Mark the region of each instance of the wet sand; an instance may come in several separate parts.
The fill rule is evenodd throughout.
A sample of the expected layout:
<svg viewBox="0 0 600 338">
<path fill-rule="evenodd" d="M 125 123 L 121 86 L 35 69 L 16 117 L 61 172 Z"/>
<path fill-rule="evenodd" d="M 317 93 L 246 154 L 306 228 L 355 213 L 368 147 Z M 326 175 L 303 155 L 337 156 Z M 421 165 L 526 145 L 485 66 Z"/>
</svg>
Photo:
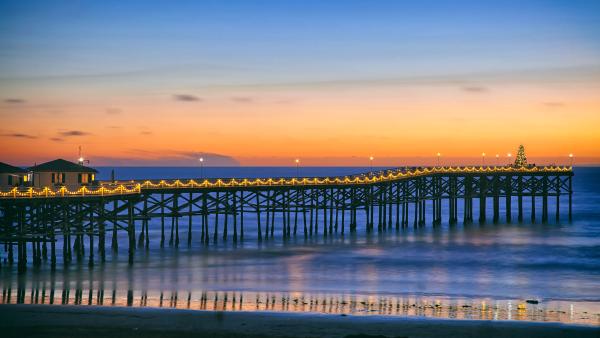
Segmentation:
<svg viewBox="0 0 600 338">
<path fill-rule="evenodd" d="M 600 337 L 600 327 L 551 323 L 518 322 L 514 321 L 458 320 L 376 316 L 328 315 L 309 313 L 239 312 L 228 312 L 142 308 L 58 306 L 19 304 L 21 305 L 0 305 L 0 331 L 3 337 L 113 337 L 312 337 L 495 337 Z"/>
</svg>

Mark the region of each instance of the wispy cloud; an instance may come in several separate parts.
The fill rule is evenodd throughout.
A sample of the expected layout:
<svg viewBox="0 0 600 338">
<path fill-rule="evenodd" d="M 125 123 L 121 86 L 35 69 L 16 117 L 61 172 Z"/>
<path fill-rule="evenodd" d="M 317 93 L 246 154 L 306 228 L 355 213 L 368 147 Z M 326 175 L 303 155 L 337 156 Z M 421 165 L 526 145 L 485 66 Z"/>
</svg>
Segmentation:
<svg viewBox="0 0 600 338">
<path fill-rule="evenodd" d="M 37 137 L 32 135 L 21 133 L 8 133 L 6 134 L 2 134 L 3 137 L 22 138 L 25 139 L 37 139 Z"/>
<path fill-rule="evenodd" d="M 173 95 L 173 97 L 176 101 L 187 102 L 197 102 L 202 101 L 202 99 L 196 96 L 188 94 L 177 94 Z"/>
<path fill-rule="evenodd" d="M 462 86 L 469 87 L 474 83 L 494 84 L 530 83 L 541 84 L 578 82 L 576 83 L 588 82 L 597 83 L 600 76 L 600 64 L 593 65 L 561 67 L 527 68 L 516 69 L 508 71 L 504 70 L 493 70 L 478 72 L 460 72 L 454 73 L 442 72 L 435 74 L 418 74 L 409 76 L 399 75 L 391 75 L 387 77 L 378 76 L 357 78 L 350 77 L 341 79 L 318 79 L 303 81 L 293 81 L 251 82 L 240 84 L 236 83 L 216 85 L 212 84 L 202 85 L 196 88 L 239 90 L 275 89 L 280 90 L 284 88 L 324 88 L 347 87 L 378 86 L 450 86 L 462 88 Z"/>
<path fill-rule="evenodd" d="M 49 139 L 52 141 L 57 142 L 62 142 L 65 140 L 62 138 L 57 137 L 53 137 Z"/>
<path fill-rule="evenodd" d="M 18 98 L 8 98 L 4 100 L 5 103 L 12 104 L 22 104 L 26 102 L 26 100 Z"/>
<path fill-rule="evenodd" d="M 90 133 L 78 130 L 71 130 L 67 131 L 59 132 L 59 135 L 63 137 L 75 137 L 91 135 Z"/>
<path fill-rule="evenodd" d="M 236 103 L 251 103 L 255 102 L 254 98 L 250 97 L 232 97 L 231 100 L 232 101 Z"/>
<path fill-rule="evenodd" d="M 140 134 L 143 135 L 147 135 L 145 136 L 149 135 L 151 135 L 154 134 L 150 131 L 141 131 Z"/>
<path fill-rule="evenodd" d="M 118 108 L 107 108 L 105 111 L 106 114 L 109 115 L 118 115 L 122 113 L 122 110 Z"/>
<path fill-rule="evenodd" d="M 198 152 L 174 150 L 154 150 L 150 151 L 145 149 L 130 149 L 127 151 L 128 155 L 123 157 L 95 157 L 95 162 L 106 165 L 139 166 L 199 166 L 198 158 L 204 158 L 204 166 L 239 166 L 240 162 L 232 156 L 209 152 Z"/>
<path fill-rule="evenodd" d="M 482 86 L 470 85 L 472 86 L 462 86 L 461 89 L 466 92 L 473 93 L 483 93 L 488 91 L 490 90 L 486 87 Z"/>
</svg>

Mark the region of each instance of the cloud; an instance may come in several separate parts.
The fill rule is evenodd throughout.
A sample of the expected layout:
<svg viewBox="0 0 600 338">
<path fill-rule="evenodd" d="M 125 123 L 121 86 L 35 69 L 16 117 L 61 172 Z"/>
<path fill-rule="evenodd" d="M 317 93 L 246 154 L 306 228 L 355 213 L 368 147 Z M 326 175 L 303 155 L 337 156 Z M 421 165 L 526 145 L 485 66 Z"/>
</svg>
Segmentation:
<svg viewBox="0 0 600 338">
<path fill-rule="evenodd" d="M 238 103 L 253 103 L 255 100 L 251 97 L 233 97 L 232 96 L 231 101 Z"/>
<path fill-rule="evenodd" d="M 548 101 L 550 102 L 543 102 L 543 105 L 549 107 L 556 108 L 560 108 L 565 106 L 565 103 L 563 102 L 554 101 L 552 102 Z"/>
<path fill-rule="evenodd" d="M 216 153 L 204 152 L 175 151 L 178 156 L 191 160 L 195 165 L 199 158 L 204 158 L 204 164 L 210 166 L 239 166 L 240 164 L 236 159 L 230 156 Z"/>
<path fill-rule="evenodd" d="M 118 115 L 122 113 L 122 110 L 118 108 L 107 108 L 105 112 L 108 115 Z"/>
<path fill-rule="evenodd" d="M 187 102 L 197 102 L 202 101 L 202 99 L 196 96 L 188 94 L 177 94 L 173 95 L 173 97 L 176 101 Z"/>
<path fill-rule="evenodd" d="M 107 129 L 121 129 L 121 127 L 119 126 L 112 125 L 110 126 L 106 126 Z"/>
<path fill-rule="evenodd" d="M 154 134 L 150 131 L 141 131 L 140 134 L 143 135 L 151 135 Z"/>
<path fill-rule="evenodd" d="M 457 72 L 430 74 L 418 74 L 407 76 L 397 74 L 384 77 L 378 76 L 355 78 L 344 78 L 340 79 L 330 78 L 324 78 L 302 81 L 277 81 L 259 82 L 240 84 L 236 83 L 216 85 L 214 84 L 201 86 L 200 88 L 223 89 L 245 91 L 250 91 L 258 89 L 269 89 L 280 90 L 284 88 L 323 88 L 375 86 L 464 86 L 470 87 L 471 83 L 502 84 L 543 84 L 558 83 L 562 84 L 571 82 L 582 83 L 597 83 L 600 75 L 600 63 L 595 65 L 562 67 L 530 68 L 515 69 L 510 71 L 502 70 L 492 70 L 480 72 Z"/>
<path fill-rule="evenodd" d="M 52 141 L 59 142 L 63 142 L 64 140 L 64 139 L 57 137 L 53 137 L 49 139 Z"/>
<path fill-rule="evenodd" d="M 21 104 L 26 102 L 26 100 L 17 98 L 9 98 L 4 100 L 5 103 L 14 104 Z"/>
<path fill-rule="evenodd" d="M 35 136 L 22 133 L 9 133 L 7 134 L 2 134 L 3 137 L 23 138 L 24 139 L 37 139 L 37 137 Z"/>
<path fill-rule="evenodd" d="M 59 132 L 59 135 L 63 137 L 74 137 L 85 136 L 90 135 L 90 133 L 82 131 L 76 130 L 69 130 L 71 131 L 67 131 Z"/>
<path fill-rule="evenodd" d="M 466 92 L 473 93 L 483 93 L 488 91 L 488 88 L 487 88 L 483 86 L 462 86 L 461 89 Z"/>
<path fill-rule="evenodd" d="M 204 158 L 204 166 L 240 166 L 239 161 L 231 156 L 221 154 L 206 152 L 196 152 L 172 150 L 159 150 L 133 149 L 128 149 L 128 156 L 118 157 L 95 157 L 95 163 L 101 163 L 105 165 L 134 166 L 199 166 L 198 158 Z"/>
</svg>

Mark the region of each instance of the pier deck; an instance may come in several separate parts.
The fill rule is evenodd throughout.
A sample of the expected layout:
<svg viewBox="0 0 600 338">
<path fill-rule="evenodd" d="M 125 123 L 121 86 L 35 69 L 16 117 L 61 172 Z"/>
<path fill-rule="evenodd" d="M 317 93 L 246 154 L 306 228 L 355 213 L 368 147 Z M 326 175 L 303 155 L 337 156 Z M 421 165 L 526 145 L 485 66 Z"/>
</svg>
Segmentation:
<svg viewBox="0 0 600 338">
<path fill-rule="evenodd" d="M 285 239 L 294 236 L 330 236 L 336 233 L 356 232 L 360 228 L 369 231 L 425 226 L 429 209 L 433 227 L 442 224 L 444 209 L 448 224 L 455 225 L 461 220 L 465 225 L 474 222 L 474 203 L 478 204 L 478 222 L 487 222 L 487 200 L 492 199 L 492 221 L 499 222 L 502 203 L 505 222 L 512 222 L 515 213 L 519 223 L 524 220 L 524 199 L 531 203 L 530 212 L 531 221 L 536 222 L 536 199 L 541 199 L 541 222 L 548 222 L 548 198 L 554 198 L 555 218 L 559 221 L 561 209 L 560 196 L 568 196 L 567 215 L 572 218 L 572 168 L 555 166 L 535 167 L 490 166 L 486 167 L 445 167 L 396 169 L 350 176 L 334 177 L 239 179 L 136 180 L 113 182 L 102 181 L 96 186 L 70 191 L 66 188 L 13 190 L 0 193 L 0 243 L 4 243 L 7 263 L 15 262 L 15 248 L 19 267 L 25 269 L 27 262 L 27 246 L 31 247 L 34 266 L 47 259 L 55 266 L 58 248 L 57 243 L 62 244 L 62 258 L 66 264 L 75 256 L 80 259 L 85 256 L 85 242 L 88 242 L 87 258 L 90 265 L 105 260 L 107 240 L 112 250 L 119 249 L 118 233 L 126 232 L 129 261 L 133 264 L 135 248 L 148 248 L 151 240 L 178 247 L 182 236 L 189 246 L 195 240 L 205 245 L 219 241 L 243 241 L 246 236 L 262 242 L 277 235 Z M 151 239 L 149 233 L 150 220 L 160 223 L 160 236 Z M 188 226 L 180 230 L 180 221 Z M 516 201 L 516 213 L 512 208 Z"/>
</svg>

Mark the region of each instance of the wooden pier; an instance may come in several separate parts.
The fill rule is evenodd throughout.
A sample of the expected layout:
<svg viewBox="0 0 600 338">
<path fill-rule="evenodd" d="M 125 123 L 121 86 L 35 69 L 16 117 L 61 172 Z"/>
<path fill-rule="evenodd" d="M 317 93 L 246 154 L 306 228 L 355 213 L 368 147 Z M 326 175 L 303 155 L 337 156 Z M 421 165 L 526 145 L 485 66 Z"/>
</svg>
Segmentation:
<svg viewBox="0 0 600 338">
<path fill-rule="evenodd" d="M 451 226 L 474 223 L 474 202 L 478 208 L 478 222 L 485 223 L 488 219 L 487 200 L 492 199 L 492 222 L 498 222 L 503 211 L 505 222 L 512 222 L 515 215 L 513 204 L 516 200 L 516 217 L 519 222 L 525 221 L 524 202 L 531 203 L 530 218 L 533 223 L 537 220 L 536 203 L 541 198 L 541 223 L 549 220 L 549 198 L 555 198 L 555 219 L 560 220 L 561 210 L 560 196 L 568 197 L 568 219 L 572 217 L 572 167 L 493 167 L 487 167 L 446 167 L 397 169 L 351 176 L 314 178 L 175 180 L 137 180 L 122 182 L 101 182 L 100 186 L 69 191 L 65 188 L 0 192 L 0 241 L 3 245 L 2 264 L 18 262 L 20 270 L 27 268 L 29 246 L 32 265 L 37 266 L 48 259 L 54 268 L 59 251 L 65 264 L 77 260 L 87 259 L 90 265 L 105 261 L 107 250 L 118 251 L 123 244 L 128 250 L 129 262 L 133 263 L 136 248 L 149 248 L 150 242 L 173 246 L 191 245 L 195 240 L 205 246 L 220 241 L 269 240 L 277 236 L 283 238 L 343 235 L 361 230 L 366 232 L 424 226 L 429 222 L 434 227 L 446 222 Z M 149 230 L 152 219 L 155 228 L 160 227 L 160 234 L 151 238 Z M 127 243 L 119 242 L 119 233 L 127 234 Z"/>
</svg>

